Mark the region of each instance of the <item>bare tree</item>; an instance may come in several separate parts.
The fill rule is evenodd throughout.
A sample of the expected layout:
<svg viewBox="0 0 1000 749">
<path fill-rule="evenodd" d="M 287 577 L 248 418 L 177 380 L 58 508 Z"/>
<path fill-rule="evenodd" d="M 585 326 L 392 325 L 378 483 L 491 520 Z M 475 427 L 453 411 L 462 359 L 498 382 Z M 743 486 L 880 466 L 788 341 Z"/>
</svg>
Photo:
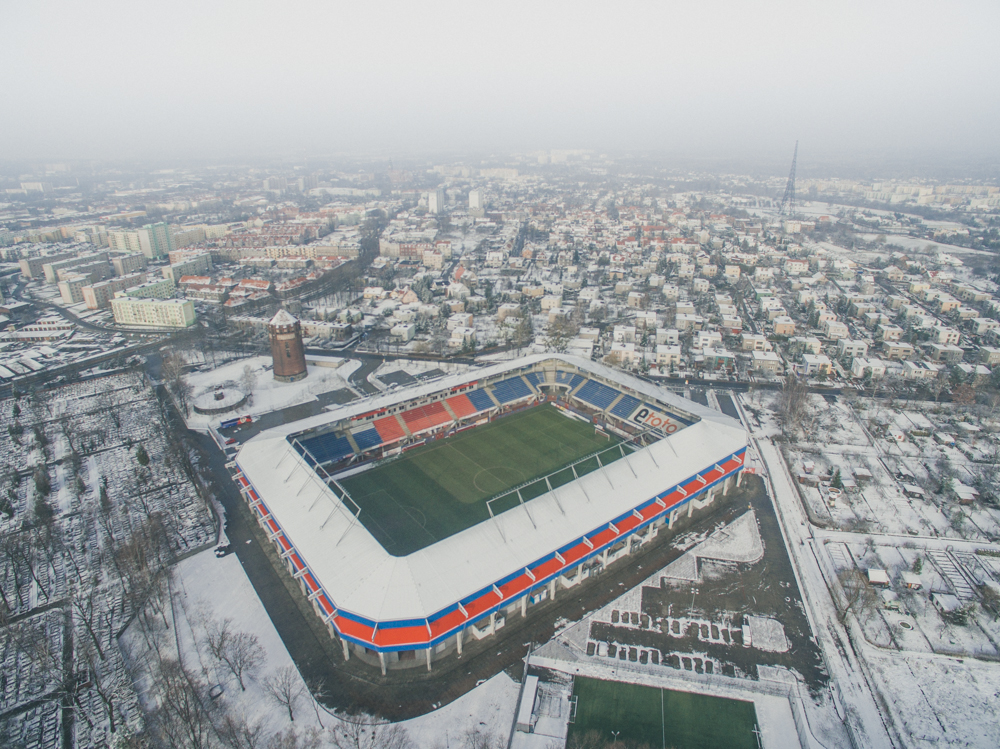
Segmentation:
<svg viewBox="0 0 1000 749">
<path fill-rule="evenodd" d="M 879 599 L 878 593 L 869 583 L 860 570 L 854 569 L 840 571 L 838 577 L 844 597 L 843 614 L 846 618 L 847 613 L 853 613 L 857 616 L 870 614 L 877 610 Z"/>
<path fill-rule="evenodd" d="M 249 365 L 245 365 L 240 378 L 240 386 L 244 394 L 252 398 L 252 395 L 257 385 L 257 375 L 253 368 Z"/>
<path fill-rule="evenodd" d="M 362 713 L 355 714 L 338 714 L 338 723 L 330 729 L 329 736 L 335 749 L 410 749 L 414 746 L 405 728 L 399 724 L 393 724 L 382 718 Z"/>
<path fill-rule="evenodd" d="M 256 636 L 251 633 L 243 631 L 233 631 L 233 621 L 227 617 L 220 622 L 213 621 L 209 626 L 206 640 L 209 650 L 218 661 L 224 664 L 237 679 L 242 691 L 246 691 L 245 678 L 256 672 L 266 656 Z"/>
<path fill-rule="evenodd" d="M 799 428 L 804 417 L 808 411 L 808 387 L 804 381 L 789 373 L 778 399 L 778 408 L 777 413 L 781 425 L 782 435 L 786 436 L 794 432 Z"/>
<path fill-rule="evenodd" d="M 504 749 L 507 743 L 505 738 L 497 734 L 482 730 L 478 727 L 468 729 L 462 739 L 463 743 L 462 745 L 463 749 Z"/>
<path fill-rule="evenodd" d="M 266 749 L 319 749 L 328 745 L 323 739 L 323 734 L 315 728 L 310 728 L 299 734 L 292 726 L 285 730 L 274 734 L 266 744 Z"/>
<path fill-rule="evenodd" d="M 570 318 L 563 316 L 559 316 L 553 322 L 549 323 L 545 340 L 546 350 L 558 353 L 565 353 L 568 348 L 570 340 L 578 333 L 579 328 Z"/>
<path fill-rule="evenodd" d="M 209 714 L 202 702 L 198 690 L 203 686 L 176 661 L 166 659 L 161 661 L 158 675 L 160 704 L 153 716 L 154 730 L 163 745 L 175 747 L 186 747 L 190 749 L 210 749 L 214 733 Z"/>
<path fill-rule="evenodd" d="M 284 666 L 271 675 L 264 679 L 263 685 L 266 693 L 280 706 L 287 710 L 290 722 L 294 722 L 294 712 L 304 692 L 304 685 L 296 669 L 292 666 Z"/>
<path fill-rule="evenodd" d="M 1000 589 L 990 581 L 979 586 L 979 590 L 981 594 L 981 602 L 984 609 L 988 611 L 993 615 L 994 621 L 1000 620 Z"/>
<path fill-rule="evenodd" d="M 267 745 L 268 738 L 266 721 L 262 718 L 250 716 L 244 713 L 237 715 L 224 711 L 215 724 L 215 730 L 223 744 L 230 749 L 259 749 Z"/>
<path fill-rule="evenodd" d="M 164 380 L 174 395 L 180 408 L 186 415 L 189 413 L 190 399 L 193 389 L 184 376 L 184 370 L 186 363 L 183 357 L 176 351 L 169 351 L 163 355 L 161 370 Z"/>
<path fill-rule="evenodd" d="M 306 682 L 308 692 L 313 696 L 312 705 L 318 722 L 321 728 L 325 728 L 322 718 L 321 712 L 327 712 L 320 702 L 321 699 L 328 697 L 328 693 L 325 680 L 319 677 L 314 677 Z"/>
</svg>

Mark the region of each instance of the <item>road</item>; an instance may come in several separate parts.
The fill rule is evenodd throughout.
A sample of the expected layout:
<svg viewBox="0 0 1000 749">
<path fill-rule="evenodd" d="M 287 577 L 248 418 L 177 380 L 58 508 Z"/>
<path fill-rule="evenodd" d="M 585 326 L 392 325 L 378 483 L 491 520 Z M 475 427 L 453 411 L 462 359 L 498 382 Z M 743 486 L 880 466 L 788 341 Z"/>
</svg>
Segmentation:
<svg viewBox="0 0 1000 749">
<path fill-rule="evenodd" d="M 368 380 L 368 375 L 375 371 L 385 360 L 381 357 L 372 356 L 363 358 L 361 366 L 350 375 L 349 382 L 359 390 L 367 395 L 377 394 L 381 392 L 378 388 L 371 384 Z M 352 358 L 362 358 L 353 355 Z"/>
</svg>

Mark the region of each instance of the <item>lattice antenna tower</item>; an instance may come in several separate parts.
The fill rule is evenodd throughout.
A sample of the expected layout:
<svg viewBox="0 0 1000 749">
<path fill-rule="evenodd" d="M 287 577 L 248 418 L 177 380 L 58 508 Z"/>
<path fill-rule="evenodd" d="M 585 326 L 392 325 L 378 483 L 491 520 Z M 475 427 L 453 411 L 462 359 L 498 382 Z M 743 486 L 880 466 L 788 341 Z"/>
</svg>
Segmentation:
<svg viewBox="0 0 1000 749">
<path fill-rule="evenodd" d="M 779 209 L 778 214 L 779 216 L 787 214 L 791 215 L 794 209 L 795 191 L 795 181 L 797 157 L 798 141 L 796 141 L 791 168 Z"/>
</svg>

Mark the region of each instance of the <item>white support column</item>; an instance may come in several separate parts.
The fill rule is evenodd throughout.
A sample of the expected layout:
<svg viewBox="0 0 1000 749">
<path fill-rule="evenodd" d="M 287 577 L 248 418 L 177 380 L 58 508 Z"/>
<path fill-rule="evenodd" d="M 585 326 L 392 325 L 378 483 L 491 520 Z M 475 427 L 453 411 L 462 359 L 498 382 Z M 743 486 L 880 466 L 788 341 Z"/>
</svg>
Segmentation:
<svg viewBox="0 0 1000 749">
<path fill-rule="evenodd" d="M 609 548 L 605 548 L 601 553 L 602 564 L 605 568 L 608 562 Z"/>
<path fill-rule="evenodd" d="M 386 660 L 384 652 L 379 651 L 379 658 L 382 676 L 386 676 L 387 667 L 386 666 Z"/>
<path fill-rule="evenodd" d="M 668 529 L 672 529 L 674 523 L 678 512 L 676 509 L 670 511 L 669 515 L 668 524 Z"/>
<path fill-rule="evenodd" d="M 432 646 L 429 646 L 426 650 L 426 658 L 427 670 L 431 672 L 432 654 Z"/>
<path fill-rule="evenodd" d="M 528 594 L 526 593 L 521 599 L 521 612 L 522 618 L 526 618 L 527 607 L 528 599 Z"/>
<path fill-rule="evenodd" d="M 496 626 L 496 611 L 490 614 L 489 634 L 491 635 L 495 634 Z"/>
<path fill-rule="evenodd" d="M 551 600 L 555 600 L 556 590 L 556 578 L 553 578 L 549 584 L 549 595 Z"/>
<path fill-rule="evenodd" d="M 688 500 L 687 507 L 687 516 L 689 519 L 692 515 L 693 509 L 693 498 Z"/>
<path fill-rule="evenodd" d="M 463 637 L 464 629 L 457 632 L 456 636 L 457 652 L 460 657 L 463 652 Z"/>
<path fill-rule="evenodd" d="M 737 473 L 736 485 L 738 488 L 741 484 L 741 483 L 742 478 L 743 472 L 742 466 L 739 471 Z"/>
<path fill-rule="evenodd" d="M 343 654 L 345 662 L 349 660 L 350 656 L 349 649 L 349 644 L 347 640 L 343 639 L 341 641 L 343 650 Z"/>
</svg>

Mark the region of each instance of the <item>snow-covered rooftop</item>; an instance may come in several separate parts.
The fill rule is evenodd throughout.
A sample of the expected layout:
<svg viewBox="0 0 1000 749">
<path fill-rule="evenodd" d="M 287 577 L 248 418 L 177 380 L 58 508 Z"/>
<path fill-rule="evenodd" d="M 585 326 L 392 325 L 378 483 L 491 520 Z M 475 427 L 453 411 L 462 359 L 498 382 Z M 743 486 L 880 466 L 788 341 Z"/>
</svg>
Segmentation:
<svg viewBox="0 0 1000 749">
<path fill-rule="evenodd" d="M 293 325 L 297 322 L 296 318 L 284 309 L 280 309 L 271 320 L 269 324 L 276 326 L 286 326 Z"/>
</svg>

